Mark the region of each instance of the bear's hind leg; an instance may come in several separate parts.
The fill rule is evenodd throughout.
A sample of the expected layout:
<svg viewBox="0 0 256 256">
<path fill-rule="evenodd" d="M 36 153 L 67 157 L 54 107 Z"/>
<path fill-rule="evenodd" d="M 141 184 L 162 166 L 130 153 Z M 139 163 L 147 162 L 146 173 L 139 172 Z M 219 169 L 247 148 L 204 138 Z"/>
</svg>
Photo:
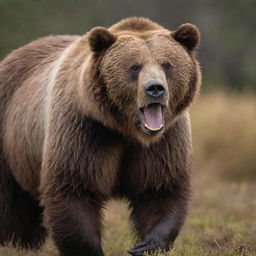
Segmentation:
<svg viewBox="0 0 256 256">
<path fill-rule="evenodd" d="M 7 165 L 0 156 L 0 244 L 3 245 L 10 243 L 14 246 L 19 246 L 25 248 L 32 248 L 37 249 L 44 243 L 45 239 L 47 233 L 45 228 L 41 225 L 42 223 L 42 209 L 39 205 L 39 202 L 32 198 L 32 197 L 28 192 L 24 191 L 16 181 L 10 171 Z"/>
</svg>

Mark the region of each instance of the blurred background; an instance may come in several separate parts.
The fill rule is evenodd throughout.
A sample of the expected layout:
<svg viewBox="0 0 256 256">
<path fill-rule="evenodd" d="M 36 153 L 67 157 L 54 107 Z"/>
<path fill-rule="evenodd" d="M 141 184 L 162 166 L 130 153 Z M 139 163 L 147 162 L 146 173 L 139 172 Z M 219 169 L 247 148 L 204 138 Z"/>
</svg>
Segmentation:
<svg viewBox="0 0 256 256">
<path fill-rule="evenodd" d="M 198 57 L 202 67 L 203 78 L 201 94 L 191 108 L 193 134 L 194 160 L 193 178 L 194 190 L 194 195 L 188 220 L 178 244 L 179 255 L 255 255 L 256 249 L 255 241 L 256 237 L 256 95 L 256 0 L 218 0 L 181 0 L 177 1 L 167 0 L 92 0 L 0 0 L 0 59 L 4 58 L 10 51 L 37 38 L 53 34 L 82 34 L 95 26 L 109 26 L 123 18 L 130 16 L 143 16 L 151 19 L 171 30 L 175 30 L 180 24 L 188 22 L 195 24 L 200 29 L 202 37 Z M 123 206 L 112 204 L 106 215 L 109 230 L 106 234 L 106 243 L 105 248 L 109 255 L 123 255 L 124 247 L 118 247 L 115 242 L 126 243 L 123 239 L 127 227 L 123 222 L 123 215 L 127 215 L 127 209 Z M 120 230 L 116 231 L 117 225 Z"/>
</svg>

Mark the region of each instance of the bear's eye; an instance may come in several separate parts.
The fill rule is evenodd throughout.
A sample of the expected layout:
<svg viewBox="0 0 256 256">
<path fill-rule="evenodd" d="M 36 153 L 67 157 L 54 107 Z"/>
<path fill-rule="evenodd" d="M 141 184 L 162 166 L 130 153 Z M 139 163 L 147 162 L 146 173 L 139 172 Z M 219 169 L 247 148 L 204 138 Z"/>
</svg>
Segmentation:
<svg viewBox="0 0 256 256">
<path fill-rule="evenodd" d="M 134 72 L 139 72 L 141 68 L 141 65 L 136 64 L 132 66 L 131 67 L 131 71 Z"/>
<path fill-rule="evenodd" d="M 166 70 L 170 70 L 171 68 L 171 64 L 168 62 L 164 63 L 163 62 L 162 67 Z"/>
</svg>

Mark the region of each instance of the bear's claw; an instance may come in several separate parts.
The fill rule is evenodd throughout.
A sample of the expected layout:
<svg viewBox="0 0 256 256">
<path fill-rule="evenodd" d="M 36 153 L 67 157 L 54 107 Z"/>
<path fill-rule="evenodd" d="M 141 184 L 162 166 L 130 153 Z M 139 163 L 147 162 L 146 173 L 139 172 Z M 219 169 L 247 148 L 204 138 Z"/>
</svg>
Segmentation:
<svg viewBox="0 0 256 256">
<path fill-rule="evenodd" d="M 157 250 L 161 249 L 161 246 L 156 245 L 156 243 L 152 240 L 147 240 L 149 241 L 144 241 L 139 243 L 135 245 L 135 247 L 127 251 L 127 252 L 133 256 L 143 256 L 145 252 L 151 253 Z"/>
</svg>

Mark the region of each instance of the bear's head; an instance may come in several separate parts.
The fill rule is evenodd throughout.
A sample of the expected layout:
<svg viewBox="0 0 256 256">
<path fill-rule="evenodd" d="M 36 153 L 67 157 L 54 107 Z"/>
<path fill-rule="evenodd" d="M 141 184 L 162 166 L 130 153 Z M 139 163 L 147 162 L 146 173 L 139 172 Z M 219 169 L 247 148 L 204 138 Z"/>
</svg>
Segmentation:
<svg viewBox="0 0 256 256">
<path fill-rule="evenodd" d="M 191 24 L 183 24 L 175 31 L 169 31 L 147 19 L 139 18 L 131 18 L 122 21 L 108 29 L 97 26 L 87 34 L 91 53 L 89 73 L 92 79 L 89 86 L 91 87 L 90 94 L 99 111 L 94 118 L 128 137 L 136 139 L 144 145 L 157 141 L 179 116 L 190 105 L 200 86 L 200 69 L 195 57 L 195 51 L 199 43 L 200 36 L 197 28 Z"/>
</svg>

